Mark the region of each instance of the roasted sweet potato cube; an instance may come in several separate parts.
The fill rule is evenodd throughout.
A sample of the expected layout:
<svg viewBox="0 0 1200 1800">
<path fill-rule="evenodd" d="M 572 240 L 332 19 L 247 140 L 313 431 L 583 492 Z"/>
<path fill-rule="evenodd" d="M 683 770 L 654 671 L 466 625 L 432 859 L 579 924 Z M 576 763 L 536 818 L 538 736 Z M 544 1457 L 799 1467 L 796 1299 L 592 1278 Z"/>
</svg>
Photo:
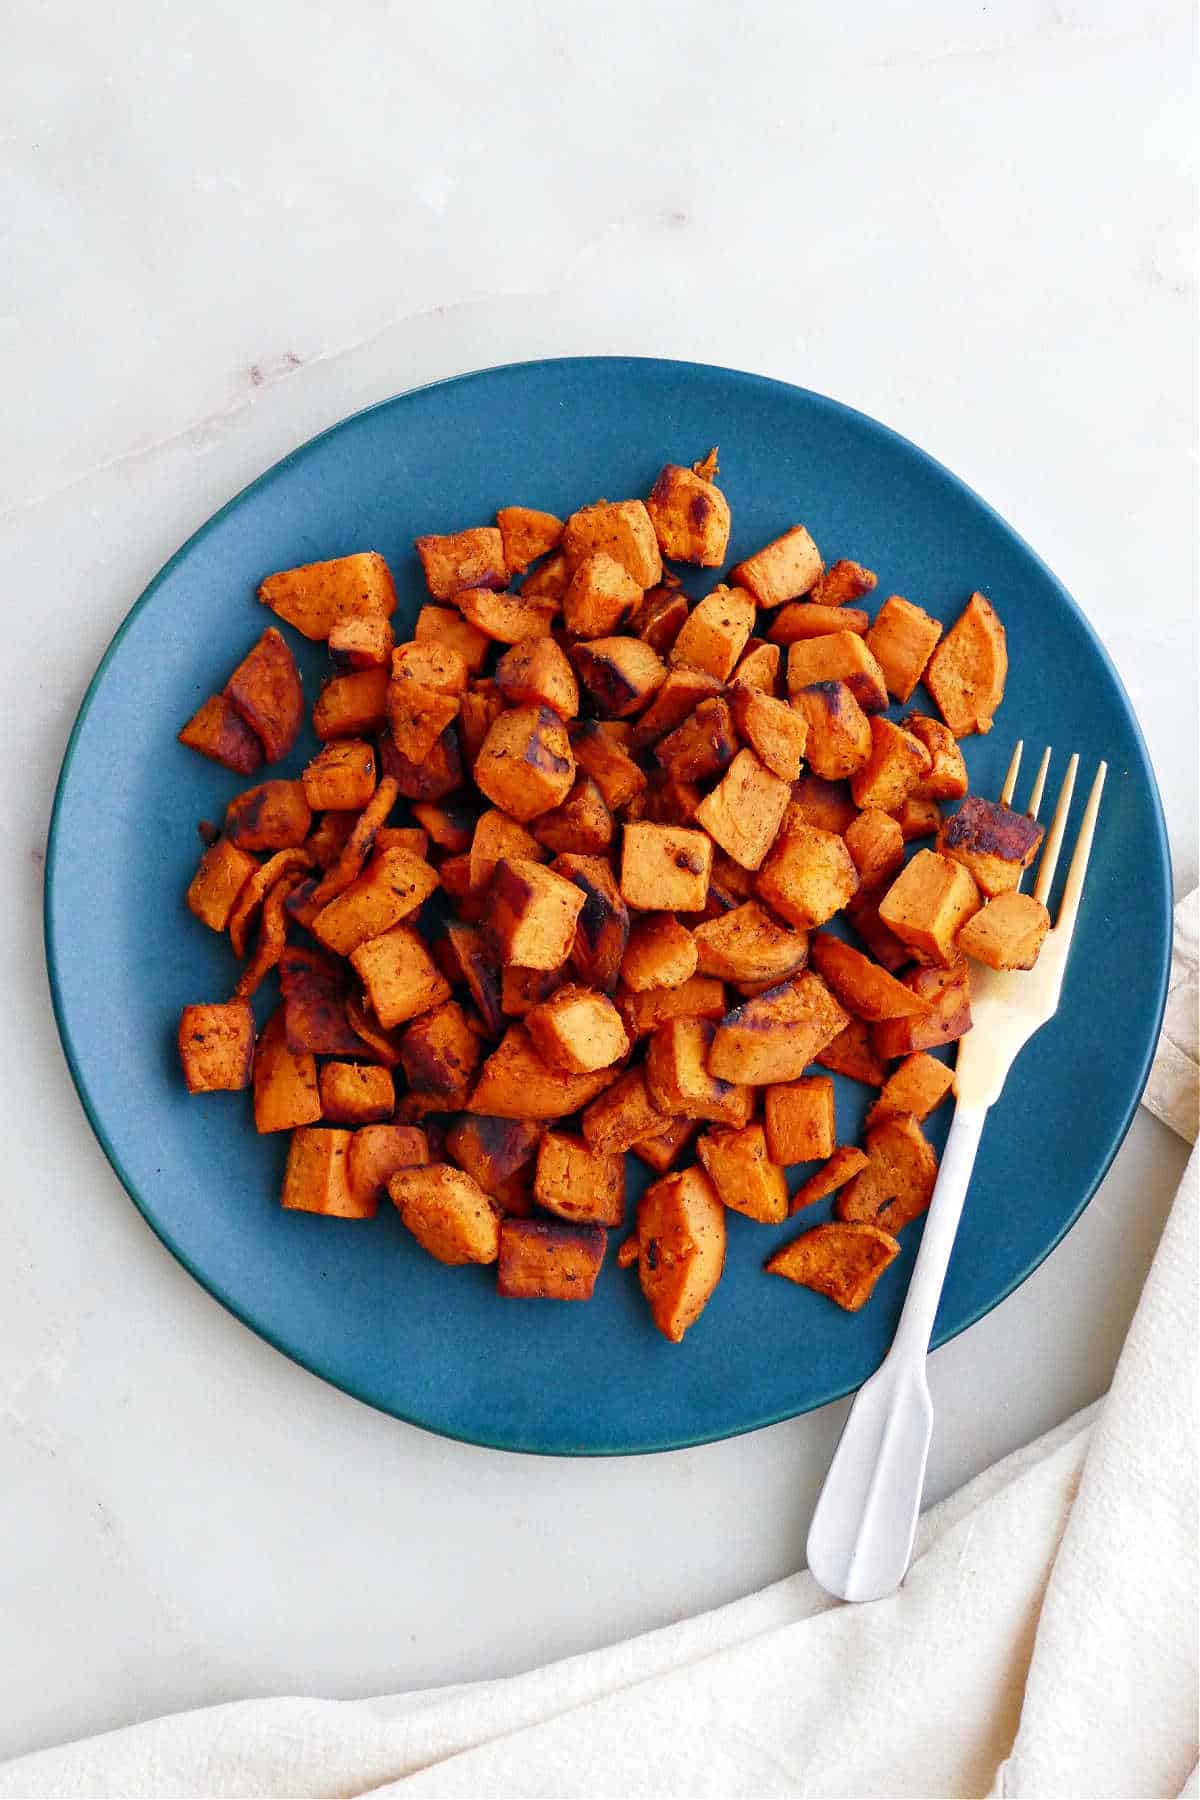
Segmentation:
<svg viewBox="0 0 1200 1800">
<path fill-rule="evenodd" d="M 482 814 L 476 822 L 470 841 L 469 884 L 471 888 L 483 888 L 491 881 L 497 863 L 504 857 L 539 861 L 543 855 L 536 840 L 526 827 L 501 810 L 493 808 Z"/>
<path fill-rule="evenodd" d="M 310 927 L 320 942 L 340 956 L 349 957 L 359 946 L 382 935 L 418 910 L 438 886 L 438 875 L 425 860 L 402 848 L 377 853 L 361 876 L 317 914 Z"/>
<path fill-rule="evenodd" d="M 555 609 L 551 603 L 506 593 L 499 593 L 482 587 L 470 589 L 458 595 L 456 602 L 465 620 L 492 642 L 513 645 L 530 638 L 547 637 L 550 632 Z"/>
<path fill-rule="evenodd" d="M 867 1116 L 867 1127 L 878 1125 L 888 1118 L 899 1115 L 910 1115 L 918 1121 L 925 1119 L 944 1101 L 953 1085 L 954 1069 L 921 1051 L 907 1057 L 889 1077 Z"/>
<path fill-rule="evenodd" d="M 462 752 L 468 764 L 472 768 L 492 726 L 505 709 L 503 700 L 493 682 L 475 682 L 461 697 L 457 729 L 461 740 Z"/>
<path fill-rule="evenodd" d="M 647 1048 L 646 1065 L 647 1090 L 654 1105 L 666 1115 L 699 1118 L 738 1127 L 746 1123 L 753 1109 L 753 1099 L 747 1086 L 714 1077 L 707 1066 L 717 1027 L 712 1020 L 681 1016 L 668 1019 L 654 1030 Z"/>
<path fill-rule="evenodd" d="M 415 539 L 415 547 L 422 564 L 428 589 L 435 600 L 453 599 L 466 590 L 503 588 L 508 580 L 508 569 L 505 561 L 502 534 L 497 527 L 477 527 L 446 535 L 427 535 Z"/>
<path fill-rule="evenodd" d="M 334 621 L 330 628 L 328 640 L 330 652 L 336 666 L 346 669 L 354 669 L 389 665 L 394 643 L 394 631 L 389 619 L 381 615 L 371 614 L 362 616 L 349 616 Z"/>
<path fill-rule="evenodd" d="M 541 815 L 533 822 L 538 843 L 555 853 L 592 854 L 606 850 L 612 842 L 615 831 L 614 822 L 597 784 L 588 775 L 579 775 L 566 799 L 560 805 Z"/>
<path fill-rule="evenodd" d="M 832 1222 L 818 1225 L 775 1253 L 765 1265 L 766 1270 L 823 1294 L 845 1310 L 853 1312 L 862 1309 L 880 1276 L 899 1253 L 899 1244 L 889 1232 L 873 1225 Z"/>
<path fill-rule="evenodd" d="M 425 605 L 418 613 L 414 629 L 414 641 L 422 643 L 436 643 L 455 650 L 462 658 L 471 676 L 481 675 L 493 640 L 463 617 L 457 609 Z"/>
<path fill-rule="evenodd" d="M 719 1281 L 724 1265 L 726 1238 L 725 1213 L 711 1180 L 701 1168 L 695 1166 L 668 1175 L 648 1188 L 637 1205 L 636 1252 L 641 1286 L 657 1329 L 671 1342 L 679 1342 L 701 1313 Z"/>
<path fill-rule="evenodd" d="M 764 1124 L 769 1155 L 773 1163 L 783 1166 L 830 1157 L 835 1147 L 835 1097 L 833 1080 L 827 1076 L 812 1076 L 767 1086 L 764 1093 Z"/>
<path fill-rule="evenodd" d="M 373 734 L 383 726 L 387 717 L 389 674 L 387 667 L 367 667 L 333 677 L 323 686 L 313 708 L 312 722 L 315 735 L 322 741 Z"/>
<path fill-rule="evenodd" d="M 837 1218 L 845 1222 L 875 1224 L 895 1235 L 928 1208 L 938 1173 L 937 1157 L 914 1118 L 905 1114 L 887 1118 L 867 1131 L 868 1166 L 843 1187 L 834 1206 Z"/>
<path fill-rule="evenodd" d="M 942 625 L 920 607 L 898 595 L 893 595 L 886 599 L 866 635 L 866 644 L 883 671 L 888 691 L 902 702 L 907 702 L 920 681 L 926 665 L 942 633 Z"/>
<path fill-rule="evenodd" d="M 642 606 L 633 623 L 637 632 L 661 657 L 668 654 L 689 612 L 688 598 L 677 585 L 669 585 L 665 582 L 644 594 Z"/>
<path fill-rule="evenodd" d="M 662 579 L 662 561 L 652 521 L 642 500 L 627 500 L 619 502 L 601 502 L 582 508 L 571 515 L 564 526 L 562 546 L 569 567 L 572 571 L 589 555 L 602 550 L 623 566 L 640 589 L 646 590 Z"/>
<path fill-rule="evenodd" d="M 935 835 L 941 829 L 942 817 L 940 809 L 935 801 L 909 794 L 893 815 L 900 828 L 904 843 Z"/>
<path fill-rule="evenodd" d="M 571 951 L 571 964 L 583 983 L 611 994 L 615 988 L 630 929 L 629 913 L 608 862 L 602 857 L 564 853 L 556 857 L 552 866 L 555 873 L 572 882 L 583 894 L 583 904 L 577 919 L 575 935 Z"/>
<path fill-rule="evenodd" d="M 226 694 L 214 694 L 206 700 L 178 734 L 179 742 L 238 774 L 251 775 L 259 769 L 264 758 L 260 739 L 238 713 Z"/>
<path fill-rule="evenodd" d="M 614 1072 L 607 1069 L 588 1073 L 573 1073 L 551 1068 L 536 1050 L 523 1023 L 511 1025 L 497 1049 L 487 1058 L 468 1104 L 469 1112 L 506 1118 L 554 1120 L 580 1110 L 614 1080 Z"/>
<path fill-rule="evenodd" d="M 850 601 L 860 599 L 875 589 L 878 580 L 875 573 L 854 561 L 842 559 L 828 567 L 814 584 L 810 596 L 812 603 L 839 609 Z"/>
<path fill-rule="evenodd" d="M 882 671 L 863 638 L 854 632 L 843 629 L 820 637 L 792 642 L 788 654 L 787 681 L 789 694 L 794 695 L 815 684 L 841 682 L 848 688 L 861 708 L 868 713 L 886 710 L 888 695 Z"/>
<path fill-rule="evenodd" d="M 231 801 L 226 810 L 224 829 L 229 840 L 243 850 L 277 850 L 301 846 L 308 834 L 312 819 L 301 781 L 271 780 L 246 790 Z"/>
<path fill-rule="evenodd" d="M 731 679 L 733 684 L 755 689 L 772 696 L 776 694 L 779 678 L 780 652 L 779 645 L 751 637 Z"/>
<path fill-rule="evenodd" d="M 451 1158 L 473 1178 L 484 1191 L 495 1198 L 511 1193 L 516 1180 L 523 1180 L 531 1173 L 542 1135 L 542 1127 L 530 1119 L 493 1117 L 464 1113 L 457 1117 L 446 1132 L 445 1147 Z"/>
<path fill-rule="evenodd" d="M 931 766 L 914 791 L 917 798 L 927 800 L 960 799 L 967 793 L 968 779 L 965 761 L 953 732 L 940 721 L 919 713 L 911 713 L 902 721 L 904 728 L 923 743 L 931 757 Z"/>
<path fill-rule="evenodd" d="M 312 811 L 361 811 L 370 801 L 376 786 L 376 756 L 372 743 L 352 739 L 328 744 L 306 767 L 302 776 L 305 798 Z"/>
<path fill-rule="evenodd" d="M 303 722 L 303 694 L 299 672 L 290 648 L 276 628 L 269 627 L 226 682 L 225 693 L 236 711 L 260 739 L 267 762 L 277 761 L 288 754 L 293 747 Z"/>
<path fill-rule="evenodd" d="M 601 1226 L 589 1224 L 552 1224 L 531 1219 L 507 1218 L 501 1224 L 497 1292 L 505 1298 L 583 1301 L 591 1299 L 607 1245 L 607 1234 Z"/>
<path fill-rule="evenodd" d="M 807 718 L 803 712 L 753 687 L 735 683 L 732 689 L 733 715 L 738 734 L 773 776 L 790 783 L 798 779 L 807 739 Z"/>
<path fill-rule="evenodd" d="M 629 1039 L 620 1016 L 611 1000 L 599 991 L 566 984 L 530 1011 L 525 1022 L 531 1039 L 539 1054 L 551 1067 L 578 1074 L 610 1067 L 624 1056 L 629 1048 Z"/>
<path fill-rule="evenodd" d="M 629 906 L 645 910 L 700 911 L 705 905 L 712 862 L 712 843 L 706 832 L 644 822 L 626 824 L 623 835 L 620 883 L 621 894 Z"/>
<path fill-rule="evenodd" d="M 633 923 L 621 968 L 621 977 L 627 989 L 637 993 L 654 989 L 678 987 L 696 973 L 698 957 L 693 935 L 670 913 L 643 914 Z"/>
<path fill-rule="evenodd" d="M 562 537 L 564 522 L 552 513 L 520 506 L 512 506 L 498 509 L 496 520 L 501 536 L 503 563 L 510 573 L 523 574 L 535 560 L 556 549 Z"/>
<path fill-rule="evenodd" d="M 703 780 L 725 768 L 733 761 L 738 751 L 738 741 L 730 708 L 723 698 L 708 698 L 701 701 L 683 721 L 658 742 L 655 753 L 657 760 L 676 781 L 690 782 Z"/>
<path fill-rule="evenodd" d="M 738 661 L 754 627 L 757 614 L 753 598 L 745 590 L 721 585 L 695 605 L 676 637 L 670 652 L 671 663 L 676 666 L 687 666 L 707 672 L 720 682 L 727 681 Z"/>
<path fill-rule="evenodd" d="M 879 904 L 879 918 L 900 940 L 914 949 L 923 959 L 947 967 L 956 957 L 955 941 L 961 926 L 982 906 L 982 898 L 970 871 L 960 863 L 931 850 L 921 850 L 910 860 Z"/>
<path fill-rule="evenodd" d="M 733 571 L 731 578 L 750 591 L 760 607 L 769 608 L 808 593 L 823 572 L 822 557 L 804 525 L 796 525 L 741 563 Z"/>
<path fill-rule="evenodd" d="M 420 764 L 458 715 L 461 703 L 461 694 L 434 689 L 413 679 L 397 680 L 393 678 L 389 684 L 387 699 L 388 726 L 397 751 L 411 763 Z"/>
<path fill-rule="evenodd" d="M 709 1071 L 723 1080 L 752 1085 L 764 1085 L 794 1080 L 846 1024 L 849 1017 L 819 977 L 807 971 L 742 1003 L 720 1021 L 708 1058 Z"/>
<path fill-rule="evenodd" d="M 565 593 L 570 577 L 570 569 L 566 556 L 560 548 L 547 556 L 521 583 L 519 591 L 523 598 L 551 604 L 555 609 Z"/>
<path fill-rule="evenodd" d="M 781 830 L 786 833 L 798 824 L 805 824 L 842 836 L 857 814 L 846 781 L 828 781 L 807 770 L 792 787 L 792 796 Z"/>
<path fill-rule="evenodd" d="M 500 715 L 493 724 L 474 764 L 475 783 L 493 804 L 522 824 L 560 804 L 570 791 L 575 779 L 575 763 L 565 725 L 550 708 L 529 706 L 512 709 Z"/>
<path fill-rule="evenodd" d="M 982 594 L 975 592 L 955 624 L 934 650 L 925 671 L 925 684 L 955 737 L 990 731 L 993 717 L 1003 698 L 1008 666 L 1005 630 L 993 608 Z"/>
<path fill-rule="evenodd" d="M 782 607 L 772 622 L 768 635 L 771 642 L 781 647 L 841 632 L 851 632 L 864 637 L 869 626 L 867 612 L 849 607 L 839 608 L 808 602 L 794 602 Z"/>
<path fill-rule="evenodd" d="M 579 769 L 595 781 L 610 811 L 617 812 L 646 787 L 647 778 L 630 754 L 626 743 L 607 730 L 604 721 L 588 720 L 571 724 L 569 732 L 570 745 Z"/>
<path fill-rule="evenodd" d="M 717 567 L 724 561 L 731 527 L 731 512 L 725 496 L 716 485 L 689 468 L 668 464 L 661 471 L 646 503 L 663 557 L 706 567 Z"/>
<path fill-rule="evenodd" d="M 776 923 L 756 901 L 747 901 L 717 918 L 698 925 L 693 934 L 699 973 L 731 981 L 776 984 L 802 971 L 808 959 L 808 934 L 788 930 Z"/>
<path fill-rule="evenodd" d="M 824 1046 L 815 1059 L 822 1066 L 867 1085 L 882 1087 L 887 1075 L 885 1063 L 874 1042 L 874 1028 L 859 1018 L 850 1018 L 844 1028 Z"/>
<path fill-rule="evenodd" d="M 439 849 L 456 856 L 470 850 L 477 822 L 472 805 L 453 802 L 420 801 L 413 805 L 412 812 L 420 827 L 422 835 Z M 386 834 L 381 832 L 376 839 L 376 847 L 383 848 L 384 835 L 399 836 L 396 832 Z"/>
<path fill-rule="evenodd" d="M 398 1169 L 388 1180 L 387 1189 L 406 1227 L 428 1253 L 447 1266 L 495 1263 L 499 1254 L 500 1216 L 491 1200 L 465 1172 L 443 1162 Z"/>
<path fill-rule="evenodd" d="M 395 780 L 399 795 L 413 801 L 436 801 L 455 791 L 462 783 L 463 775 L 461 755 L 455 725 L 445 728 L 426 756 L 418 761 L 406 757 L 395 744 L 389 733 L 379 741 L 379 759 L 382 774 Z"/>
<path fill-rule="evenodd" d="M 464 1105 L 481 1056 L 480 1040 L 461 1007 L 455 1000 L 447 1000 L 417 1018 L 404 1032 L 399 1043 L 400 1062 L 410 1089 L 440 1103 L 431 1110 L 447 1111 Z"/>
<path fill-rule="evenodd" d="M 774 842 L 790 800 L 790 785 L 767 769 L 751 749 L 740 750 L 718 784 L 697 807 L 696 820 L 734 861 L 747 870 L 759 870 Z"/>
<path fill-rule="evenodd" d="M 829 933 L 819 932 L 811 939 L 810 962 L 847 1010 L 857 1018 L 872 1022 L 899 1017 L 919 1016 L 929 1010 L 928 1005 L 894 976 L 847 943 Z"/>
<path fill-rule="evenodd" d="M 496 684 L 507 705 L 547 707 L 563 719 L 573 718 L 579 711 L 579 694 L 578 683 L 564 652 L 551 637 L 538 637 L 524 640 L 508 649 L 500 659 L 495 670 Z"/>
<path fill-rule="evenodd" d="M 609 636 L 574 645 L 571 654 L 575 669 L 601 712 L 616 719 L 626 718 L 645 708 L 666 678 L 666 666 L 652 648 L 640 638 Z"/>
<path fill-rule="evenodd" d="M 958 811 L 942 823 L 938 837 L 937 852 L 968 870 L 984 894 L 990 898 L 1017 888 L 1023 872 L 1032 864 L 1044 836 L 1044 828 L 1037 822 L 1003 804 L 968 794 Z"/>
<path fill-rule="evenodd" d="M 319 1091 L 322 1117 L 333 1124 L 360 1125 L 389 1120 L 395 1105 L 394 1081 L 389 1070 L 378 1066 L 330 1060 L 322 1066 L 319 1078 Z"/>
<path fill-rule="evenodd" d="M 871 1027 L 871 1039 L 877 1054 L 884 1058 L 903 1056 L 958 1040 L 971 1028 L 970 991 L 966 959 L 948 969 L 934 968 L 915 969 L 903 977 L 905 983 L 918 995 L 929 1002 L 930 1010 L 926 1015 L 907 1019 L 893 1019 Z"/>
<path fill-rule="evenodd" d="M 178 1031 L 178 1047 L 188 1092 L 193 1094 L 214 1091 L 237 1091 L 250 1085 L 255 1049 L 255 1023 L 248 1000 L 235 999 L 228 1002 L 187 1005 L 182 1010 Z"/>
<path fill-rule="evenodd" d="M 370 1218 L 376 1215 L 377 1202 L 375 1194 L 352 1193 L 348 1176 L 349 1149 L 353 1134 L 350 1130 L 303 1127 L 293 1132 L 288 1153 L 281 1199 L 283 1208 L 342 1218 Z"/>
<path fill-rule="evenodd" d="M 699 1159 L 725 1206 L 759 1222 L 780 1224 L 787 1216 L 788 1194 L 784 1171 L 768 1158 L 766 1138 L 762 1126 L 752 1123 L 739 1130 L 710 1131 L 701 1136 L 697 1145 Z"/>
<path fill-rule="evenodd" d="M 904 840 L 899 823 L 887 813 L 873 808 L 867 808 L 852 821 L 843 835 L 864 890 L 887 884 L 903 864 Z"/>
<path fill-rule="evenodd" d="M 307 565 L 269 575 L 258 589 L 259 600 L 308 638 L 317 641 L 327 640 L 334 622 L 350 617 L 377 616 L 388 620 L 395 609 L 396 597 L 391 574 L 383 557 L 372 551 Z"/>
<path fill-rule="evenodd" d="M 390 662 L 391 677 L 394 684 L 409 683 L 444 694 L 458 695 L 465 691 L 469 680 L 469 671 L 466 659 L 454 645 L 442 641 L 414 639 L 395 647 Z"/>
<path fill-rule="evenodd" d="M 617 1004 L 631 1034 L 639 1037 L 653 1031 L 666 1020 L 678 1017 L 721 1019 L 727 1009 L 724 982 L 709 976 L 695 975 L 673 988 L 657 988 L 638 992 L 619 991 Z"/>
<path fill-rule="evenodd" d="M 358 945 L 350 955 L 350 960 L 364 987 L 376 1017 L 387 1030 L 414 1018 L 450 997 L 450 987 L 437 968 L 417 931 L 409 924 L 399 924 L 379 936 Z"/>
<path fill-rule="evenodd" d="M 486 931 L 501 961 L 532 969 L 557 969 L 565 961 L 573 946 L 576 922 L 584 903 L 582 891 L 572 882 L 530 859 L 503 857 L 497 862 L 488 892 Z"/>
<path fill-rule="evenodd" d="M 187 890 L 186 899 L 189 910 L 206 925 L 218 932 L 225 931 L 241 890 L 259 866 L 254 857 L 224 837 L 219 837 L 205 852 Z"/>
<path fill-rule="evenodd" d="M 869 761 L 872 745 L 870 722 L 849 688 L 842 681 L 821 681 L 802 689 L 793 695 L 791 703 L 804 722 L 807 759 L 812 770 L 824 779 L 832 781 L 855 775 Z"/>
<path fill-rule="evenodd" d="M 851 795 L 858 807 L 892 813 L 900 807 L 931 768 L 932 760 L 928 751 L 919 739 L 884 717 L 876 715 L 870 719 L 871 749 L 867 762 L 851 776 Z"/>
<path fill-rule="evenodd" d="M 649 1094 L 644 1066 L 626 1071 L 586 1107 L 581 1120 L 582 1135 L 589 1148 L 596 1154 L 619 1155 L 643 1139 L 660 1136 L 670 1123 L 670 1119 L 655 1106 Z"/>
<path fill-rule="evenodd" d="M 702 1122 L 697 1120 L 675 1119 L 670 1122 L 663 1131 L 652 1137 L 639 1138 L 630 1148 L 636 1156 L 659 1174 L 664 1174 L 680 1157 L 700 1131 Z"/>
<path fill-rule="evenodd" d="M 561 969 L 550 971 L 526 969 L 508 964 L 502 971 L 501 986 L 501 1008 L 506 1017 L 524 1018 L 562 985 L 565 971 Z"/>
<path fill-rule="evenodd" d="M 533 1193 L 538 1205 L 561 1218 L 613 1228 L 623 1223 L 625 1203 L 625 1170 L 622 1155 L 593 1152 L 580 1135 L 547 1130 L 539 1147 Z"/>
<path fill-rule="evenodd" d="M 787 923 L 806 930 L 825 923 L 844 906 L 859 887 L 858 875 L 843 839 L 830 832 L 802 824 L 781 831 L 756 881 L 758 895 Z"/>
<path fill-rule="evenodd" d="M 866 1167 L 869 1159 L 863 1151 L 853 1145 L 834 1148 L 826 1163 L 794 1191 L 789 1202 L 789 1213 L 794 1214 L 826 1198 Z"/>
<path fill-rule="evenodd" d="M 345 967 L 322 951 L 311 951 L 292 945 L 284 950 L 279 963 L 279 978 L 283 996 L 288 1046 L 293 1050 L 341 1056 L 361 1054 L 362 1040 L 349 1023 L 346 1006 L 349 991 Z"/>
<path fill-rule="evenodd" d="M 400 1169 L 429 1163 L 429 1148 L 424 1131 L 412 1125 L 370 1124 L 353 1131 L 347 1155 L 347 1181 L 352 1200 L 361 1205 L 376 1204 L 386 1196 L 388 1180 Z"/>
<path fill-rule="evenodd" d="M 1049 913 L 1043 904 L 1029 895 L 1016 891 L 1006 891 L 991 900 L 969 920 L 959 933 L 958 947 L 964 953 L 996 970 L 1028 970 L 1034 967 L 1050 927 Z"/>
<path fill-rule="evenodd" d="M 642 604 L 643 590 L 620 562 L 605 552 L 597 551 L 583 558 L 575 568 L 563 596 L 563 617 L 566 630 L 577 638 L 586 639 L 606 638 L 628 624 Z"/>
</svg>

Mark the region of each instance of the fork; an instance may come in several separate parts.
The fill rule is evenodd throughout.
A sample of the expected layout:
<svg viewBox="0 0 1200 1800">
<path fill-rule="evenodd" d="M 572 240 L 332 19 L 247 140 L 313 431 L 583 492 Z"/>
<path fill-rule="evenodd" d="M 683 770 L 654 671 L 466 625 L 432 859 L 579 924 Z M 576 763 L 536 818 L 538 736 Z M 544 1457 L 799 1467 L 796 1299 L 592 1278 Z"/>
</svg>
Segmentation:
<svg viewBox="0 0 1200 1800">
<path fill-rule="evenodd" d="M 880 1368 L 859 1391 L 842 1432 L 811 1523 L 807 1544 L 808 1567 L 824 1590 L 847 1601 L 869 1601 L 894 1593 L 905 1576 L 911 1557 L 933 1424 L 933 1409 L 925 1370 L 930 1340 L 964 1202 L 989 1108 L 1000 1098 L 1008 1071 L 1025 1044 L 1057 1011 L 1108 765 L 1101 761 L 1083 814 L 1056 921 L 1031 972 L 999 972 L 976 964 L 971 975 L 973 1029 L 960 1041 L 954 1079 L 955 1109 L 910 1285 L 892 1346 Z M 1038 867 L 1033 896 L 1048 907 L 1080 760 L 1072 754 Z M 1036 820 L 1041 805 L 1052 752 L 1044 751 L 1026 810 Z M 1012 804 L 1024 745 L 1016 743 L 1000 799 Z"/>
</svg>

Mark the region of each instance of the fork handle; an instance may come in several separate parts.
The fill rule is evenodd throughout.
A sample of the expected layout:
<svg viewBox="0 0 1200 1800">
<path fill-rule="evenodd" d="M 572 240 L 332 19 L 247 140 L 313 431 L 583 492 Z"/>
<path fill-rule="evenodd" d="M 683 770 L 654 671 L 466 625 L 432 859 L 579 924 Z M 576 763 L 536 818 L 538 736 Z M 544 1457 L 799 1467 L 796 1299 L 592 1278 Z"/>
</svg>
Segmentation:
<svg viewBox="0 0 1200 1800">
<path fill-rule="evenodd" d="M 844 1427 L 810 1526 L 807 1548 L 809 1570 L 828 1592 L 849 1601 L 868 1601 L 895 1592 L 908 1569 L 920 1506 L 933 1420 L 925 1363 L 937 1309 L 988 1109 L 959 1104 L 951 1126 L 900 1323 L 888 1356 L 857 1396 Z"/>
</svg>

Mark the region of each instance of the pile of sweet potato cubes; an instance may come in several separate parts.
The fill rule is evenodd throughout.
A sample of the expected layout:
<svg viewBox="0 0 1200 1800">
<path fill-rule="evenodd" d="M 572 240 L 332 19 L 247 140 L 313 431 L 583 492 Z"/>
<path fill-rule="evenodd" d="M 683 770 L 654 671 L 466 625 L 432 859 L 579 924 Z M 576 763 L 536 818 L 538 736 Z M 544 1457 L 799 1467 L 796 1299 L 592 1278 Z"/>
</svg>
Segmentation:
<svg viewBox="0 0 1200 1800">
<path fill-rule="evenodd" d="M 191 911 L 247 959 L 231 1000 L 184 1007 L 178 1045 L 190 1091 L 252 1087 L 257 1130 L 292 1132 L 282 1205 L 346 1219 L 369 1218 L 388 1195 L 418 1243 L 445 1264 L 496 1263 L 502 1296 L 588 1299 L 625 1206 L 625 1153 L 656 1171 L 616 1259 L 637 1268 L 655 1324 L 674 1342 L 695 1322 L 723 1272 L 726 1207 L 772 1224 L 836 1192 L 833 1219 L 801 1233 L 765 1266 L 856 1310 L 899 1249 L 896 1234 L 928 1206 L 938 1164 L 920 1124 L 948 1095 L 952 1071 L 927 1052 L 970 1029 L 969 956 L 1005 968 L 1032 966 L 1049 921 L 1018 886 L 1042 835 L 1028 819 L 968 792 L 958 738 L 990 727 L 1008 672 L 1004 631 L 988 600 L 974 593 L 950 630 L 895 594 L 868 617 L 876 574 L 846 559 L 827 566 L 805 526 L 794 525 L 693 602 L 663 561 L 720 568 L 732 524 L 713 454 L 691 467 L 666 465 L 646 500 L 600 501 L 560 518 L 514 505 L 488 525 L 416 540 L 429 594 L 409 641 L 395 644 L 393 577 L 374 551 L 269 575 L 258 594 L 284 623 L 330 648 L 333 670 L 312 707 L 321 750 L 298 780 L 262 780 L 232 801 L 187 893 Z M 179 735 L 182 742 L 248 777 L 292 750 L 304 716 L 300 677 L 284 634 L 272 626 Z M 862 1149 L 836 1142 L 833 1081 L 812 1064 L 878 1087 Z M 275 968 L 282 999 L 258 1037 L 249 997 Z M 921 680 L 942 716 L 886 717 L 890 697 L 906 705 Z M 863 949 L 821 929 L 842 913 Z M 787 1167 L 821 1164 L 789 1197 Z"/>
</svg>

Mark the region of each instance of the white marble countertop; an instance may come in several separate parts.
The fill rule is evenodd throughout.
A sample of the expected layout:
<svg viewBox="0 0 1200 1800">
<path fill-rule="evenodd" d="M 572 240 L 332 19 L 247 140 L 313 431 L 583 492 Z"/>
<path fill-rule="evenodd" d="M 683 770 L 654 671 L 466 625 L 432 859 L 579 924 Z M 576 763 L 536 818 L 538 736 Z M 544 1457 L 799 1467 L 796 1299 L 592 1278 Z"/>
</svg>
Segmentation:
<svg viewBox="0 0 1200 1800">
<path fill-rule="evenodd" d="M 794 1569 L 843 1406 L 700 1451 L 601 1463 L 521 1459 L 442 1442 L 365 1409 L 294 1367 L 226 1315 L 168 1256 L 125 1198 L 84 1122 L 49 1017 L 38 912 L 44 839 L 54 779 L 75 709 L 105 643 L 150 576 L 205 516 L 285 451 L 345 413 L 397 390 L 485 363 L 576 352 L 664 354 L 749 367 L 835 395 L 884 419 L 960 471 L 1039 549 L 1089 611 L 1137 706 L 1160 775 L 1180 892 L 1196 882 L 1193 250 L 1189 237 L 1193 18 L 1184 0 L 1014 0 L 1002 6 L 820 7 L 596 4 L 251 6 L 10 8 L 1 73 L 0 583 L 4 1018 L 0 1402 L 2 1756 L 175 1708 L 270 1692 L 354 1695 L 517 1670 L 729 1599 Z M 1104 1391 L 1183 1160 L 1183 1146 L 1143 1113 L 1085 1219 L 1022 1291 L 934 1358 L 934 1497 Z"/>
</svg>

